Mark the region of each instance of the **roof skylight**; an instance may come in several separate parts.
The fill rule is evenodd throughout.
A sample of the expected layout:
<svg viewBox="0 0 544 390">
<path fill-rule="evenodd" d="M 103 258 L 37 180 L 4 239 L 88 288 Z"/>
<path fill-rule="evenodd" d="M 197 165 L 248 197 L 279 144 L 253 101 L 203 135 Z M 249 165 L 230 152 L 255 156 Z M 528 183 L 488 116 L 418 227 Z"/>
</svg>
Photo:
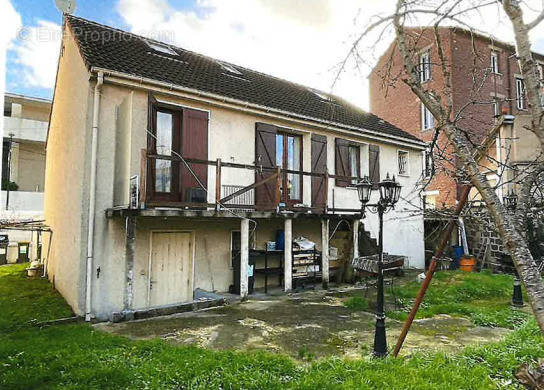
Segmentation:
<svg viewBox="0 0 544 390">
<path fill-rule="evenodd" d="M 243 74 L 231 65 L 218 61 L 217 60 L 218 64 L 222 67 L 222 69 L 230 73 L 238 75 L 242 75 Z"/>
<path fill-rule="evenodd" d="M 329 101 L 331 100 L 329 96 L 322 92 L 314 89 L 309 88 L 307 89 L 322 100 Z"/>
<path fill-rule="evenodd" d="M 152 49 L 158 52 L 171 55 L 179 55 L 168 45 L 150 41 L 146 41 L 147 45 Z"/>
</svg>

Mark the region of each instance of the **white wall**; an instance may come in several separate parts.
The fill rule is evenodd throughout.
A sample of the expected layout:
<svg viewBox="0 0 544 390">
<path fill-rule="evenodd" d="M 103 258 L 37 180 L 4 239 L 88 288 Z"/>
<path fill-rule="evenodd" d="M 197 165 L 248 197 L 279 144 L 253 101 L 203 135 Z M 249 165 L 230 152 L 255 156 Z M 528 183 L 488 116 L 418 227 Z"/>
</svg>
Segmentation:
<svg viewBox="0 0 544 390">
<path fill-rule="evenodd" d="M 13 191 L 9 191 L 9 199 L 8 214 L 13 215 L 20 215 L 21 217 L 30 216 L 41 215 L 43 214 L 44 196 L 43 192 Z M 2 216 L 6 215 L 5 204 L 7 196 L 7 191 L 1 191 L 0 196 L 0 215 Z"/>
</svg>

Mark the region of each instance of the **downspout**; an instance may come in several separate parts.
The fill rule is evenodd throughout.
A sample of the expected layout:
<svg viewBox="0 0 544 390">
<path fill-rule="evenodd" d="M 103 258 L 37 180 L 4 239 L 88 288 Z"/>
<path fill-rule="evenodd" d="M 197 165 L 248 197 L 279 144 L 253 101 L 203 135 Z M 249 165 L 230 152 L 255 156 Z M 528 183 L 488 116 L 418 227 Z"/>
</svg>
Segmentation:
<svg viewBox="0 0 544 390">
<path fill-rule="evenodd" d="M 100 94 L 104 79 L 103 72 L 98 72 L 96 85 L 94 91 L 93 117 L 92 128 L 91 161 L 90 194 L 89 201 L 88 224 L 87 249 L 86 270 L 86 290 L 85 313 L 85 320 L 90 322 L 92 309 L 92 293 L 91 289 L 92 283 L 93 261 L 94 233 L 95 209 L 96 175 L 97 153 L 97 145 L 100 102 Z"/>
</svg>

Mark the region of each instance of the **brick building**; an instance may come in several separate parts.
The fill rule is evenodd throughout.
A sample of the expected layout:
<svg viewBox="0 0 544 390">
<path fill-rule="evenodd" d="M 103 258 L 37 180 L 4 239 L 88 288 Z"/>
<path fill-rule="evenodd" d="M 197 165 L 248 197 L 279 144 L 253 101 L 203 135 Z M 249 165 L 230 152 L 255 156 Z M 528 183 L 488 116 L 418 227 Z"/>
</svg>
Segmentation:
<svg viewBox="0 0 544 390">
<path fill-rule="evenodd" d="M 489 131 L 496 117 L 503 111 L 518 117 L 526 113 L 527 102 L 524 98 L 523 81 L 513 45 L 462 29 L 453 27 L 443 27 L 438 30 L 445 57 L 445 65 L 449 69 L 453 100 L 453 115 L 459 116 L 458 124 L 468 132 L 474 142 L 480 142 L 485 134 Z M 370 92 L 371 112 L 431 144 L 434 134 L 434 119 L 407 85 L 402 82 L 403 74 L 402 59 L 394 42 L 381 57 L 370 75 Z M 459 196 L 459 189 L 455 177 L 456 159 L 445 135 L 440 134 L 437 140 L 437 148 L 425 159 L 427 167 L 422 167 L 422 179 L 429 181 L 424 192 L 427 207 L 432 208 L 452 207 Z M 442 96 L 444 80 L 439 59 L 434 31 L 428 28 L 412 28 L 409 32 L 407 41 L 416 54 L 413 60 L 420 64 L 421 71 L 420 76 L 426 87 Z M 541 79 L 543 72 L 544 56 L 536 54 L 536 60 L 540 63 L 539 68 Z M 494 180 L 495 171 L 489 170 L 489 179 Z"/>
</svg>

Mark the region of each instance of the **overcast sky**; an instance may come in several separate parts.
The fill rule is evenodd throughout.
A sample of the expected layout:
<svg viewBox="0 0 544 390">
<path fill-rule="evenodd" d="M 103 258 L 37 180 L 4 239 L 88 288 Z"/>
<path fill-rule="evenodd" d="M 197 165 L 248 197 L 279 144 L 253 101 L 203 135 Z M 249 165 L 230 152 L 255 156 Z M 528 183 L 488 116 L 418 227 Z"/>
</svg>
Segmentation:
<svg viewBox="0 0 544 390">
<path fill-rule="evenodd" d="M 371 39 L 365 40 L 360 52 L 363 63 L 350 60 L 335 87 L 330 90 L 338 72 L 338 64 L 346 55 L 351 44 L 373 15 L 390 13 L 395 5 L 393 0 L 128 0 L 78 0 L 75 15 L 116 27 L 168 41 L 185 48 L 339 95 L 364 108 L 368 108 L 367 76 L 371 66 L 391 40 L 389 34 L 382 38 L 376 47 Z M 7 52 L 0 54 L 0 64 L 6 59 L 6 91 L 51 98 L 59 46 L 61 17 L 52 0 L 0 0 L 0 45 L 7 46 Z M 471 20 L 478 28 L 493 34 L 500 39 L 511 40 L 508 25 L 499 11 L 495 7 Z M 541 28 L 533 34 L 536 50 L 544 46 L 544 35 Z"/>
</svg>

